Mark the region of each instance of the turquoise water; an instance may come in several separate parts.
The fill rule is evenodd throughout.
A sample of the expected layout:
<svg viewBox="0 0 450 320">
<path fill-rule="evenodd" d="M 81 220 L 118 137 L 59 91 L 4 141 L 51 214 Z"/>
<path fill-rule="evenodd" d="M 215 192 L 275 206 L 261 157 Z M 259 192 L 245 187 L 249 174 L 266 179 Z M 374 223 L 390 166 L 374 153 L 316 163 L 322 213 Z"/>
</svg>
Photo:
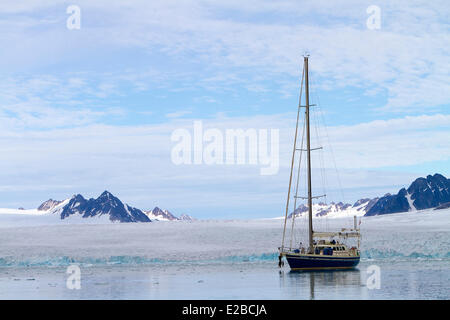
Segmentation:
<svg viewBox="0 0 450 320">
<path fill-rule="evenodd" d="M 73 258 L 68 256 L 56 257 L 35 257 L 28 259 L 17 260 L 14 256 L 0 258 L 0 267 L 62 267 L 74 264 L 85 267 L 119 265 L 123 266 L 148 265 L 211 265 L 229 263 L 262 262 L 271 262 L 278 261 L 278 252 L 266 253 L 255 255 L 244 255 L 220 257 L 210 259 L 196 260 L 182 260 L 155 258 L 150 258 L 139 256 L 111 256 L 106 258 L 84 257 Z M 362 259 L 368 261 L 375 259 L 389 259 L 394 264 L 403 259 L 413 259 L 407 261 L 414 261 L 414 259 L 425 259 L 429 261 L 445 261 L 450 259 L 450 252 L 445 252 L 432 254 L 428 254 L 417 252 L 406 254 L 392 250 L 382 251 L 378 249 L 371 249 L 360 252 Z"/>
</svg>

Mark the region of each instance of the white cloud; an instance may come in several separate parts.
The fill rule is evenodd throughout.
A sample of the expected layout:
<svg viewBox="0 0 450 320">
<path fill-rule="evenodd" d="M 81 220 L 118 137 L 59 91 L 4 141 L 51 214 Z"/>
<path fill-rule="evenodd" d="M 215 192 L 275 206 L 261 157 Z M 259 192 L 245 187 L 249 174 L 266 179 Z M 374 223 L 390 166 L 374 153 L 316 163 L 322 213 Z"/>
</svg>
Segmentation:
<svg viewBox="0 0 450 320">
<path fill-rule="evenodd" d="M 386 120 L 380 120 L 349 126 L 333 127 L 329 132 L 336 144 L 334 148 L 338 155 L 337 160 L 339 167 L 352 168 L 378 168 L 394 166 L 403 166 L 414 165 L 434 161 L 450 160 L 450 141 L 449 137 L 450 123 L 450 115 L 435 114 L 431 115 L 408 116 L 403 118 Z"/>
<path fill-rule="evenodd" d="M 183 60 L 188 65 L 197 63 L 208 69 L 212 74 L 239 84 L 246 81 L 239 78 L 239 73 L 247 72 L 247 87 L 259 91 L 268 89 L 253 80 L 258 78 L 285 81 L 287 77 L 298 77 L 300 66 L 300 54 L 306 50 L 311 52 L 312 73 L 316 73 L 325 88 L 356 86 L 371 92 L 379 88 L 386 90 L 389 99 L 383 111 L 410 112 L 419 108 L 427 108 L 448 103 L 450 90 L 448 78 L 450 38 L 446 22 L 449 11 L 445 1 L 424 2 L 420 1 L 382 1 L 378 3 L 382 13 L 382 28 L 376 32 L 365 27 L 367 16 L 365 9 L 373 3 L 357 1 L 336 2 L 322 1 L 307 1 L 300 4 L 296 1 L 249 1 L 244 4 L 240 1 L 151 1 L 134 1 L 130 3 L 112 3 L 108 1 L 79 1 L 82 12 L 90 13 L 83 16 L 83 26 L 79 33 L 67 33 L 63 26 L 53 25 L 38 31 L 30 31 L 29 27 L 12 25 L 18 18 L 7 20 L 2 42 L 21 42 L 20 48 L 4 46 L 4 61 L 28 64 L 32 60 L 45 65 L 48 59 L 63 61 L 72 58 L 74 48 L 90 48 L 91 52 L 108 52 L 110 48 L 133 48 L 164 53 L 175 60 Z M 28 7 L 19 6 L 13 1 L 5 1 L 0 9 L 7 15 L 12 13 L 27 18 L 33 15 Z M 56 6 L 49 10 L 50 3 L 46 1 L 34 1 L 31 5 L 36 15 L 57 17 Z M 142 82 L 136 81 L 137 88 L 145 88 Z M 211 86 L 215 87 L 221 82 L 216 80 Z M 190 79 L 197 72 L 190 70 Z M 73 41 L 73 46 L 67 46 L 67 41 Z M 30 57 L 26 52 L 33 52 L 34 56 Z M 90 59 L 95 59 L 96 55 L 91 53 Z M 57 57 L 47 50 L 58 53 Z"/>
<path fill-rule="evenodd" d="M 222 130 L 229 128 L 280 128 L 280 172 L 273 176 L 260 176 L 258 166 L 185 165 L 177 166 L 171 162 L 170 153 L 173 143 L 169 140 L 173 130 L 181 128 L 192 130 L 194 120 L 174 119 L 164 124 L 129 127 L 123 126 L 90 125 L 84 127 L 38 131 L 28 131 L 0 132 L 1 157 L 0 162 L 0 190 L 14 190 L 16 195 L 27 194 L 27 201 L 35 205 L 45 197 L 61 198 L 79 192 L 93 196 L 107 189 L 115 193 L 131 204 L 139 207 L 148 208 L 155 205 L 176 209 L 194 208 L 205 211 L 211 205 L 251 209 L 249 204 L 258 210 L 268 210 L 282 203 L 287 185 L 288 169 L 292 147 L 294 117 L 291 113 L 281 115 L 232 118 L 221 116 L 215 119 L 203 119 L 204 129 L 215 128 Z M 395 172 L 391 169 L 384 171 L 385 167 L 416 165 L 429 161 L 450 159 L 450 143 L 448 137 L 449 115 L 422 115 L 383 121 L 376 121 L 349 126 L 329 127 L 328 131 L 347 200 L 352 201 L 355 197 L 374 196 L 386 192 L 394 192 L 400 185 L 407 184 L 419 174 Z M 28 187 L 19 192 L 20 186 L 44 186 L 45 194 L 30 194 Z M 328 181 L 330 189 L 337 188 L 337 183 L 332 176 Z M 325 155 L 330 150 L 325 143 Z M 332 169 L 327 169 L 329 174 L 335 174 Z M 320 171 L 315 171 L 317 178 Z"/>
<path fill-rule="evenodd" d="M 229 92 L 238 87 L 254 92 L 279 91 L 284 97 L 296 93 L 301 66 L 301 54 L 307 49 L 311 52 L 312 79 L 325 91 L 355 86 L 370 97 L 387 93 L 387 103 L 376 111 L 420 114 L 415 116 L 328 128 L 338 166 L 343 172 L 346 185 L 353 188 L 374 187 L 380 188 L 410 179 L 415 175 L 402 173 L 382 174 L 384 168 L 450 159 L 449 116 L 444 114 L 428 115 L 432 112 L 442 112 L 442 106 L 450 102 L 450 84 L 448 80 L 450 40 L 447 21 L 449 8 L 445 1 L 381 1 L 382 29 L 377 31 L 366 30 L 366 8 L 372 2 L 288 1 L 135 1 L 131 2 L 79 1 L 83 18 L 81 31 L 69 32 L 65 27 L 65 5 L 43 0 L 28 1 L 26 5 L 7 0 L 1 2 L 0 67 L 5 75 L 0 82 L 0 137 L 2 156 L 0 160 L 0 190 L 13 190 L 19 194 L 23 186 L 40 185 L 48 192 L 56 192 L 58 198 L 74 191 L 95 195 L 107 188 L 115 191 L 133 205 L 144 207 L 159 204 L 166 207 L 207 206 L 223 204 L 241 206 L 245 198 L 249 203 L 274 204 L 283 197 L 291 149 L 294 116 L 290 114 L 231 118 L 219 113 L 215 119 L 203 119 L 204 127 L 227 128 L 280 128 L 281 172 L 274 177 L 261 177 L 257 167 L 188 166 L 176 167 L 170 161 L 170 132 L 179 127 L 192 128 L 192 120 L 181 119 L 191 110 L 167 113 L 167 123 L 144 126 L 109 126 L 100 124 L 105 116 L 125 114 L 121 106 L 101 106 L 104 98 L 120 96 L 122 85 L 138 92 L 162 88 L 169 92 L 202 89 L 199 100 L 216 102 L 215 92 Z M 52 72 L 54 66 L 66 65 L 71 72 Z M 146 58 L 159 54 L 165 57 L 166 64 Z M 112 55 L 122 63 L 108 65 Z M 137 58 L 129 53 L 141 53 L 144 58 Z M 95 68 L 96 63 L 106 68 L 100 70 Z"/>
</svg>

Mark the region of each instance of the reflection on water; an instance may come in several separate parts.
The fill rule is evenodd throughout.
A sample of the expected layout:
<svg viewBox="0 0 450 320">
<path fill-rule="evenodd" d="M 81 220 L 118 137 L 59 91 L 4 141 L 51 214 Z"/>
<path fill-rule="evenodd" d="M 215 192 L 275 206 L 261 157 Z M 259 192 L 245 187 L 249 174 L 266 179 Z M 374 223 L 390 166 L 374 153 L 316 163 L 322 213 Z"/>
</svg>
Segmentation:
<svg viewBox="0 0 450 320">
<path fill-rule="evenodd" d="M 80 290 L 68 290 L 66 283 L 67 277 L 66 268 L 33 267 L 29 268 L 0 268 L 0 299 L 234 299 L 317 299 L 449 299 L 450 275 L 450 260 L 407 260 L 403 261 L 363 261 L 356 270 L 338 271 L 293 272 L 285 267 L 278 273 L 274 262 L 264 263 L 245 263 L 208 265 L 175 265 L 84 267 L 82 269 Z M 377 290 L 368 285 L 371 274 L 369 268 L 374 265 L 380 267 L 380 286 Z"/>
<path fill-rule="evenodd" d="M 356 298 L 360 298 L 364 295 L 365 287 L 362 283 L 361 278 L 361 274 L 359 268 L 354 270 L 322 271 L 294 271 L 280 272 L 280 288 L 287 297 L 294 299 L 342 299 L 349 298 L 349 293 Z"/>
</svg>

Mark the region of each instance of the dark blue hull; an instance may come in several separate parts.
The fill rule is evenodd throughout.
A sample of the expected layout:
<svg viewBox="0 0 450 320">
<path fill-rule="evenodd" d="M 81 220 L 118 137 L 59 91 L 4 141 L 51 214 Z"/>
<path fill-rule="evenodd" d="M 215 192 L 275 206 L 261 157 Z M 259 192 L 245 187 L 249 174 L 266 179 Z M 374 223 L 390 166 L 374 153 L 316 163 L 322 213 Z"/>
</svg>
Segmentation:
<svg viewBox="0 0 450 320">
<path fill-rule="evenodd" d="M 338 269 L 351 269 L 357 266 L 360 260 L 360 257 L 346 257 L 315 255 L 304 255 L 286 254 L 285 256 L 292 270 L 305 270 Z"/>
</svg>

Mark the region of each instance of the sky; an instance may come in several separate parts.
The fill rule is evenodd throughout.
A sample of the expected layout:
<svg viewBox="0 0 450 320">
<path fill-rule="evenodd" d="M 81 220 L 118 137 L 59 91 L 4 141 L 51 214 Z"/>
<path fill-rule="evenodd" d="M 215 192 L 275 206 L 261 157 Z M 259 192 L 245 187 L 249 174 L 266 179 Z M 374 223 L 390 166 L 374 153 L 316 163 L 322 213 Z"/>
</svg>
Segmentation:
<svg viewBox="0 0 450 320">
<path fill-rule="evenodd" d="M 177 215 L 185 213 L 200 218 L 248 218 L 280 216 L 284 213 L 304 54 L 309 53 L 311 99 L 321 127 L 317 142 L 323 144 L 324 169 L 313 168 L 313 185 L 320 185 L 322 174 L 336 177 L 327 179 L 328 200 L 349 202 L 396 192 L 418 177 L 438 172 L 450 178 L 450 41 L 449 24 L 450 6 L 448 1 L 236 1 L 232 0 L 198 1 L 58 1 L 36 0 L 22 1 L 2 0 L 0 8 L 0 208 L 34 208 L 49 198 L 61 200 L 79 193 L 89 198 L 108 190 L 130 205 L 142 209 L 165 208 Z M 279 169 L 275 174 L 261 175 L 261 164 L 176 164 L 173 160 L 173 132 L 182 129 L 194 134 L 194 121 L 200 121 L 205 130 L 212 129 L 224 134 L 230 129 L 279 130 Z M 73 24 L 73 11 L 67 10 L 72 4 L 79 8 L 79 28 L 68 28 L 68 20 Z M 379 9 L 379 24 L 374 28 L 370 7 L 374 5 Z"/>
</svg>

